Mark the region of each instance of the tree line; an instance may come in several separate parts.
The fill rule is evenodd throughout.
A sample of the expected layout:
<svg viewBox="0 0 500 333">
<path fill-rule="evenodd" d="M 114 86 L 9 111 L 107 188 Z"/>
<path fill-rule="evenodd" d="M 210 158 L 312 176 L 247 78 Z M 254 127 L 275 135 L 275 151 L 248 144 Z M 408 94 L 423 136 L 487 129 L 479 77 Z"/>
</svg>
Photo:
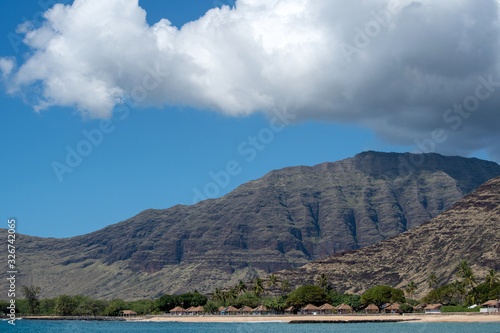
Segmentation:
<svg viewBox="0 0 500 333">
<path fill-rule="evenodd" d="M 303 286 L 291 291 L 290 284 L 287 280 L 279 281 L 274 274 L 270 274 L 266 283 L 259 278 L 254 279 L 248 287 L 244 281 L 240 281 L 237 285 L 224 291 L 218 288 L 208 297 L 196 291 L 177 295 L 165 295 L 153 300 L 140 300 L 129 302 L 118 299 L 106 301 L 79 295 L 74 296 L 64 295 L 55 298 L 39 300 L 40 288 L 35 286 L 21 286 L 25 299 L 16 301 L 16 310 L 21 314 L 57 315 L 70 316 L 118 316 L 122 310 L 134 310 L 138 315 L 167 313 L 177 306 L 184 308 L 203 306 L 205 313 L 218 313 L 218 308 L 232 306 L 239 308 L 247 306 L 253 309 L 263 304 L 270 312 L 281 313 L 291 306 L 295 312 L 309 303 L 318 306 L 328 303 L 334 306 L 345 304 L 357 311 L 370 304 L 374 304 L 380 309 L 386 303 L 399 303 L 401 312 L 412 312 L 414 306 L 422 302 L 429 304 L 440 303 L 444 305 L 463 307 L 474 304 L 483 303 L 491 299 L 500 298 L 500 279 L 498 273 L 493 269 L 489 271 L 482 284 L 478 284 L 476 277 L 467 261 L 461 261 L 456 268 L 456 279 L 453 283 L 440 286 L 435 274 L 430 275 L 428 281 L 429 288 L 433 288 L 421 301 L 413 298 L 419 287 L 413 280 L 403 290 L 385 286 L 377 286 L 369 289 L 361 295 L 344 294 L 333 290 L 328 275 L 320 274 L 316 284 Z M 0 312 L 7 313 L 8 302 L 0 301 Z"/>
</svg>

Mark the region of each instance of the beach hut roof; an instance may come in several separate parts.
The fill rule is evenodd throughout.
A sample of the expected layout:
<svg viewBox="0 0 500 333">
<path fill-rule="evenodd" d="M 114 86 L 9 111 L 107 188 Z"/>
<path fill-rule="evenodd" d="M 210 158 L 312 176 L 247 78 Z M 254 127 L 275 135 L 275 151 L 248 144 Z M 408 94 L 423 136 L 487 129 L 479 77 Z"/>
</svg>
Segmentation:
<svg viewBox="0 0 500 333">
<path fill-rule="evenodd" d="M 218 308 L 219 313 L 220 312 L 225 311 L 226 307 L 221 306 L 221 307 Z"/>
<path fill-rule="evenodd" d="M 192 307 L 190 311 L 193 312 L 204 312 L 204 308 L 201 306 L 197 306 L 199 307 Z"/>
<path fill-rule="evenodd" d="M 482 306 L 498 306 L 500 301 L 500 300 L 490 300 L 486 302 L 482 304 L 480 305 Z"/>
<path fill-rule="evenodd" d="M 335 309 L 340 310 L 352 310 L 352 306 L 351 308 L 350 306 L 345 304 L 342 304 L 340 305 Z"/>
<path fill-rule="evenodd" d="M 251 312 L 252 310 L 253 309 L 248 306 L 243 306 L 240 310 L 240 312 Z"/>
<path fill-rule="evenodd" d="M 186 312 L 186 310 L 178 306 L 176 307 L 169 311 L 172 312 Z"/>
<path fill-rule="evenodd" d="M 137 315 L 137 313 L 132 310 L 124 310 L 121 312 L 125 315 Z"/>
<path fill-rule="evenodd" d="M 284 311 L 289 311 L 287 312 L 293 311 L 294 307 L 292 306 L 291 306 Z"/>
<path fill-rule="evenodd" d="M 394 303 L 389 306 L 384 309 L 391 310 L 399 310 L 400 308 L 400 304 L 396 303 Z"/>
<path fill-rule="evenodd" d="M 320 310 L 332 310 L 336 308 L 331 305 L 327 303 L 319 307 Z"/>
<path fill-rule="evenodd" d="M 239 309 L 236 308 L 232 306 L 228 306 L 230 307 L 227 307 L 225 311 L 228 312 L 239 312 Z"/>
<path fill-rule="evenodd" d="M 311 304 L 309 304 L 307 305 L 300 310 L 309 310 L 316 311 L 320 309 L 320 308 Z"/>
<path fill-rule="evenodd" d="M 378 311 L 379 309 L 376 305 L 372 304 L 371 304 L 367 306 L 366 309 L 367 310 L 376 310 Z"/>
<path fill-rule="evenodd" d="M 195 307 L 190 306 L 192 307 L 187 308 L 186 311 L 187 312 L 193 311 L 191 310 Z"/>
<path fill-rule="evenodd" d="M 251 311 L 255 312 L 264 312 L 268 311 L 266 307 L 263 305 L 261 305 L 256 308 Z"/>
<path fill-rule="evenodd" d="M 442 306 L 442 304 L 429 304 L 431 305 L 427 305 L 425 308 L 425 310 L 436 310 L 441 308 Z"/>
</svg>

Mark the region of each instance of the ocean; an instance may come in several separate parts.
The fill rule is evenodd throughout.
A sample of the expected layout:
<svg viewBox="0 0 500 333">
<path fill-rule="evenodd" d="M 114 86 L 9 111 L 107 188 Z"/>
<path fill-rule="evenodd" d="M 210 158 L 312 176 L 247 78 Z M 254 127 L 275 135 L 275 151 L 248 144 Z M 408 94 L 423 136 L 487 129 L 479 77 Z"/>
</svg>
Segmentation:
<svg viewBox="0 0 500 333">
<path fill-rule="evenodd" d="M 137 333 L 141 332 L 152 333 L 160 332 L 165 333 L 191 333 L 220 332 L 227 333 L 231 332 L 242 333 L 264 333 L 277 332 L 281 333 L 326 332 L 359 333 L 371 332 L 396 333 L 420 333 L 427 332 L 450 333 L 473 333 L 477 332 L 500 333 L 500 323 L 419 323 L 415 322 L 407 323 L 380 323 L 342 324 L 298 324 L 276 323 L 187 323 L 165 322 L 108 322 L 86 321 L 43 321 L 19 320 L 14 327 L 5 321 L 0 321 L 0 332 L 46 333 L 61 332 L 82 332 L 103 333 L 107 332 L 126 333 Z"/>
</svg>

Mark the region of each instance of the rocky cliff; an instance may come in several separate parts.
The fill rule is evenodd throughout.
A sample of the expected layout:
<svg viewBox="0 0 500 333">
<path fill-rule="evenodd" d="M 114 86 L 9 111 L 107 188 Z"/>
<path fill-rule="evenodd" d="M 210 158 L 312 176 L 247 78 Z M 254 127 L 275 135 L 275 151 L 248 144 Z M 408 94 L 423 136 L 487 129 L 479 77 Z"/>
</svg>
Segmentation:
<svg viewBox="0 0 500 333">
<path fill-rule="evenodd" d="M 272 171 L 261 178 L 244 184 L 225 196 L 218 199 L 204 201 L 191 206 L 176 206 L 163 210 L 146 210 L 129 219 L 92 233 L 67 239 L 46 239 L 19 235 L 18 256 L 23 281 L 41 286 L 43 297 L 78 293 L 94 297 L 134 299 L 192 290 L 211 291 L 216 287 L 223 286 L 271 272 L 304 265 L 309 261 L 374 244 L 399 234 L 417 226 L 442 212 L 486 181 L 500 174 L 500 166 L 496 163 L 461 157 L 447 157 L 436 154 L 416 155 L 406 154 L 366 152 L 345 160 L 308 167 L 301 166 Z"/>
<path fill-rule="evenodd" d="M 328 258 L 311 262 L 300 268 L 285 270 L 275 274 L 279 280 L 289 280 L 292 286 L 317 283 L 319 276 L 325 273 L 330 279 L 334 289 L 345 292 L 360 293 L 376 285 L 388 285 L 403 289 L 413 280 L 417 285 L 416 297 L 422 297 L 429 291 L 428 284 L 430 274 L 436 274 L 440 285 L 451 283 L 455 280 L 456 267 L 461 260 L 467 260 L 480 283 L 484 282 L 484 278 L 489 269 L 500 270 L 500 176 L 486 183 L 473 193 L 456 203 L 446 212 L 411 230 L 377 244 L 357 250 L 335 255 Z"/>
</svg>

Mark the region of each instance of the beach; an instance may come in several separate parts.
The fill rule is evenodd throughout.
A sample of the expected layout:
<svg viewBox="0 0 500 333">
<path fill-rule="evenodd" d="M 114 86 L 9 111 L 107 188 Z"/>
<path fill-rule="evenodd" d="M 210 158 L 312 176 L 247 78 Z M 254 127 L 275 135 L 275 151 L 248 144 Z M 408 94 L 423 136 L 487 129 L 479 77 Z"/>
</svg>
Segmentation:
<svg viewBox="0 0 500 333">
<path fill-rule="evenodd" d="M 336 322 L 344 321 L 347 322 L 354 322 L 358 321 L 363 322 L 369 321 L 376 322 L 392 321 L 425 322 L 431 323 L 448 322 L 464 323 L 473 322 L 496 322 L 500 323 L 500 315 L 496 314 L 409 314 L 407 315 L 287 315 L 265 316 L 209 316 L 211 315 L 203 316 L 169 315 L 125 318 L 129 321 L 173 322 L 186 322 L 199 323 L 208 322 L 212 323 L 235 322 L 273 322 L 312 321 L 325 322 L 329 321 Z"/>
</svg>

